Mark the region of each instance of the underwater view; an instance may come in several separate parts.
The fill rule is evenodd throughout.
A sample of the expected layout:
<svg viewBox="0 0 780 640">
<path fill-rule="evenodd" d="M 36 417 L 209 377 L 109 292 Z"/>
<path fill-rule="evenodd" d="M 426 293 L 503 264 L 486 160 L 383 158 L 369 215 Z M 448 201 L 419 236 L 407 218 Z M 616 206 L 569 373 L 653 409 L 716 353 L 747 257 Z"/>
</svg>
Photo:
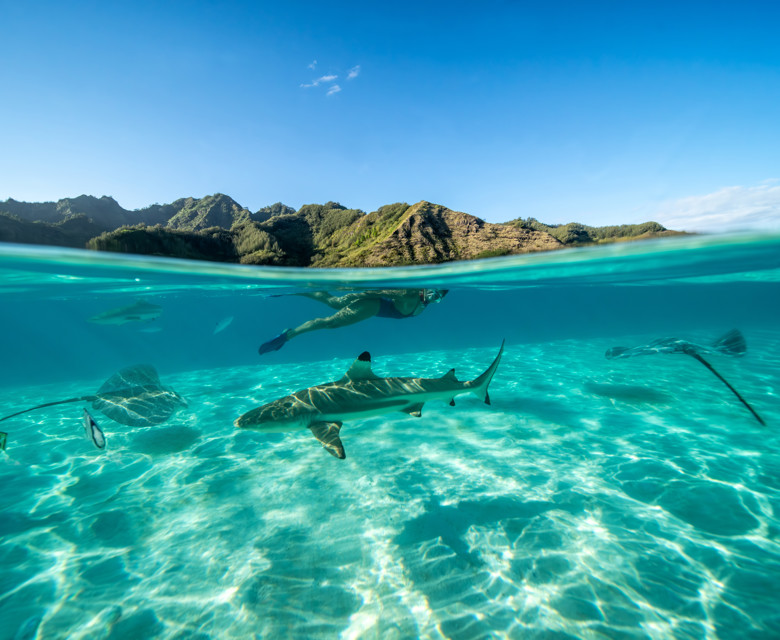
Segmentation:
<svg viewBox="0 0 780 640">
<path fill-rule="evenodd" d="M 0 639 L 433 638 L 770 640 L 780 635 L 780 234 L 682 237 L 430 266 L 351 270 L 257 267 L 0 244 Z"/>
</svg>

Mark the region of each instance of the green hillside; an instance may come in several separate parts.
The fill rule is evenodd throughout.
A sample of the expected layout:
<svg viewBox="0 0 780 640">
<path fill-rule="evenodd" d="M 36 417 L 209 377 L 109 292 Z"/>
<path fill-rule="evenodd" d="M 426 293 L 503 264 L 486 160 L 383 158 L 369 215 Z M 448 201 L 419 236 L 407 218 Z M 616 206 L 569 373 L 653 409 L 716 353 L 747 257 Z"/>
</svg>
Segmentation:
<svg viewBox="0 0 780 640">
<path fill-rule="evenodd" d="M 222 193 L 199 198 L 182 198 L 168 204 L 155 204 L 133 211 L 123 209 L 112 197 L 83 196 L 42 203 L 26 203 L 10 199 L 0 203 L 0 241 L 54 245 L 117 252 L 262 265 L 330 267 L 387 266 L 405 264 L 425 264 L 557 249 L 570 246 L 675 235 L 655 222 L 594 228 L 583 224 L 546 225 L 533 218 L 520 218 L 501 224 L 488 223 L 477 217 L 428 202 L 387 204 L 368 214 L 358 209 L 350 209 L 337 202 L 304 205 L 297 211 L 279 202 L 252 212 Z"/>
<path fill-rule="evenodd" d="M 217 194 L 198 199 L 192 198 L 181 199 L 174 202 L 172 206 L 177 210 L 165 223 L 165 227 L 186 231 L 200 231 L 214 227 L 229 229 L 236 224 L 247 222 L 251 220 L 251 212 L 242 207 L 231 198 L 222 194 Z"/>
<path fill-rule="evenodd" d="M 521 217 L 506 224 L 520 228 L 524 228 L 548 233 L 566 245 L 572 245 L 595 244 L 620 240 L 635 239 L 644 236 L 650 236 L 668 231 L 663 226 L 655 222 L 647 222 L 639 224 L 593 227 L 574 222 L 560 225 L 546 225 L 533 218 L 522 219 Z"/>
</svg>

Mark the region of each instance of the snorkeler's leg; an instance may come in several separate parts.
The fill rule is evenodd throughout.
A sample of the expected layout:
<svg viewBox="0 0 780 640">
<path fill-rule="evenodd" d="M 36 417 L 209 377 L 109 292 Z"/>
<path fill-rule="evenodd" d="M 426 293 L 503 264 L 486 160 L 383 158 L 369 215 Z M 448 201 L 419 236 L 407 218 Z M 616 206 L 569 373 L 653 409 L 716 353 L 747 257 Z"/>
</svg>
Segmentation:
<svg viewBox="0 0 780 640">
<path fill-rule="evenodd" d="M 337 298 L 326 291 L 316 291 L 314 292 L 302 292 L 293 294 L 297 296 L 309 298 L 325 304 L 330 304 L 330 300 Z"/>
<path fill-rule="evenodd" d="M 363 294 L 358 293 L 337 297 L 331 297 L 330 301 L 336 304 L 348 303 L 336 313 L 329 317 L 313 319 L 302 324 L 295 328 L 285 330 L 277 336 L 262 344 L 258 350 L 260 355 L 281 349 L 289 340 L 301 334 L 320 329 L 332 329 L 350 325 L 367 319 L 376 315 L 380 308 L 380 301 L 378 297 L 367 297 Z M 332 306 L 331 302 L 326 303 Z"/>
<path fill-rule="evenodd" d="M 260 355 L 273 351 L 276 351 L 282 348 L 290 338 L 290 333 L 298 329 L 286 329 L 278 335 L 262 344 L 258 350 Z M 331 306 L 335 306 L 332 303 L 338 300 L 338 298 L 325 291 L 316 291 L 314 292 L 303 292 L 291 294 L 297 296 L 306 297 Z M 340 309 L 341 306 L 334 307 Z"/>
<path fill-rule="evenodd" d="M 323 318 L 316 318 L 306 322 L 295 328 L 286 331 L 287 340 L 307 332 L 323 329 L 334 329 L 350 325 L 365 320 L 374 316 L 378 313 L 380 305 L 379 299 L 375 298 L 353 300 L 353 303 L 341 309 L 335 314 L 331 316 Z"/>
</svg>

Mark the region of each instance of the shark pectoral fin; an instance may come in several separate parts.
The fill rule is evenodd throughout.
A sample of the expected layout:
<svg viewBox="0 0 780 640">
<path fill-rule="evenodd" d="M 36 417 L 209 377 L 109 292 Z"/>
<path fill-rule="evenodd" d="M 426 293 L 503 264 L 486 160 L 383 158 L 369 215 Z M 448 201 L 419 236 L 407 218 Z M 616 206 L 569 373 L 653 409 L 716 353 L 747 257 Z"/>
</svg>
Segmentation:
<svg viewBox="0 0 780 640">
<path fill-rule="evenodd" d="M 411 416 L 416 417 L 421 417 L 421 413 L 424 403 L 420 403 L 416 404 L 410 405 L 402 410 L 401 411 Z"/>
<path fill-rule="evenodd" d="M 316 422 L 309 426 L 309 427 L 316 439 L 320 441 L 325 449 L 334 456 L 340 459 L 345 459 L 345 453 L 343 445 L 339 437 L 339 433 L 342 426 L 342 422 Z"/>
<path fill-rule="evenodd" d="M 455 406 L 455 401 L 454 397 L 449 401 L 449 405 L 451 406 Z"/>
</svg>

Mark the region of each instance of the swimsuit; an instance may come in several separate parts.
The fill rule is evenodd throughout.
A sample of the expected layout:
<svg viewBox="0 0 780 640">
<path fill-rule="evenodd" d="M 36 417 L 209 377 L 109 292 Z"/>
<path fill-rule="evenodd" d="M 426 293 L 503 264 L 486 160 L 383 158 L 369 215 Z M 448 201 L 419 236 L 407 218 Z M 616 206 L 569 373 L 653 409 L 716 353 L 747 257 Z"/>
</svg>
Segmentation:
<svg viewBox="0 0 780 640">
<path fill-rule="evenodd" d="M 410 313 L 405 315 L 399 312 L 392 300 L 384 297 L 379 297 L 380 305 L 379 310 L 376 315 L 378 317 L 401 319 L 411 317 L 417 312 L 419 305 Z"/>
</svg>

